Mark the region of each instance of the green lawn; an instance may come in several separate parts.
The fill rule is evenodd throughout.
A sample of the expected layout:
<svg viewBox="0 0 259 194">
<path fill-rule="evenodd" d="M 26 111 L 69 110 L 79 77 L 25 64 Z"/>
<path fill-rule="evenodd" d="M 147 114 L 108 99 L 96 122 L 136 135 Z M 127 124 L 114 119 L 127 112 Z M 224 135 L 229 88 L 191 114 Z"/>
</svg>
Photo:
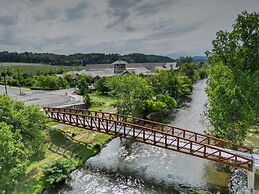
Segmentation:
<svg viewBox="0 0 259 194">
<path fill-rule="evenodd" d="M 101 111 L 99 110 L 106 111 L 115 111 L 115 110 L 114 106 L 117 100 L 115 97 L 113 97 L 106 95 L 102 95 L 96 92 L 97 93 L 94 93 L 90 94 L 91 99 L 93 103 L 91 108 L 90 109 L 90 110 Z"/>
<path fill-rule="evenodd" d="M 109 141 L 110 141 L 112 137 L 108 135 L 90 131 L 72 126 L 68 126 L 64 125 L 56 129 L 49 130 L 45 132 L 46 142 L 47 149 L 43 157 L 39 160 L 32 163 L 29 167 L 27 171 L 26 176 L 19 184 L 17 188 L 15 193 L 25 194 L 34 193 L 41 193 L 44 188 L 44 185 L 42 179 L 42 172 L 43 168 L 49 165 L 54 161 L 62 159 L 69 159 L 72 163 L 71 169 L 75 169 L 83 164 L 89 157 L 93 156 L 98 153 L 103 146 Z M 54 122 L 49 125 L 53 126 Z"/>
<path fill-rule="evenodd" d="M 85 68 L 84 66 L 59 66 L 41 65 L 31 65 L 24 63 L 0 63 L 0 72 L 4 72 L 7 69 L 13 73 L 13 74 L 17 74 L 19 69 L 21 75 L 24 74 L 28 74 L 33 76 L 33 75 L 49 73 L 60 74 L 70 71 L 76 71 L 81 70 Z M 18 65 L 19 64 L 21 65 Z"/>
</svg>

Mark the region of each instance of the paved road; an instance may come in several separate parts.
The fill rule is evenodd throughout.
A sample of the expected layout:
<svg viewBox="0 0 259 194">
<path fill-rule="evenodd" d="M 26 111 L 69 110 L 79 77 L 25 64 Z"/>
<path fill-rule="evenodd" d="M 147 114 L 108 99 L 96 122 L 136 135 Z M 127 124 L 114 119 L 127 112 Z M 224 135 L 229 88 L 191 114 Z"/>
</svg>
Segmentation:
<svg viewBox="0 0 259 194">
<path fill-rule="evenodd" d="M 74 88 L 58 90 L 51 91 L 33 90 L 26 89 L 22 89 L 22 92 L 26 95 L 19 95 L 19 88 L 12 87 L 8 87 L 8 95 L 12 97 L 12 98 L 23 102 L 26 104 L 37 104 L 41 106 L 56 107 L 62 107 L 62 106 L 78 104 L 83 103 L 83 99 L 81 96 L 75 95 L 73 93 L 75 89 Z M 0 94 L 5 94 L 5 90 L 3 85 L 0 85 Z"/>
</svg>

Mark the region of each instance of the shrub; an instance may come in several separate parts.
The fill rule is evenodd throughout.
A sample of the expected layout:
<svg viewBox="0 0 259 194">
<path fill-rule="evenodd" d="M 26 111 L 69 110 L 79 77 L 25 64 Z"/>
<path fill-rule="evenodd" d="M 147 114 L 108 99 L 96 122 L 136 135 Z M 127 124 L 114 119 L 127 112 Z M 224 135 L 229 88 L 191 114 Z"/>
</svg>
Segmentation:
<svg viewBox="0 0 259 194">
<path fill-rule="evenodd" d="M 67 181 L 71 180 L 72 176 L 71 178 L 70 172 L 71 170 L 70 163 L 66 160 L 58 160 L 48 166 L 43 170 L 44 176 L 44 180 L 47 186 L 53 187 L 59 184 L 65 183 Z"/>
<path fill-rule="evenodd" d="M 85 93 L 83 99 L 84 97 L 85 108 L 88 109 L 92 106 L 92 101 L 88 93 Z"/>
</svg>

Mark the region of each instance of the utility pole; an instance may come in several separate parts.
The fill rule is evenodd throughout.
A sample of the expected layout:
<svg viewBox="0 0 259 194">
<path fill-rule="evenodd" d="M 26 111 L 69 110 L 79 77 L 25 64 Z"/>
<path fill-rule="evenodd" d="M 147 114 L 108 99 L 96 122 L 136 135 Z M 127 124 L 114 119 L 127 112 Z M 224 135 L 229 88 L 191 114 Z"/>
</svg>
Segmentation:
<svg viewBox="0 0 259 194">
<path fill-rule="evenodd" d="M 4 79 L 5 91 L 6 95 L 7 93 L 7 85 L 6 80 L 7 70 L 4 71 L 6 72 L 2 72 L 1 75 Z"/>
<path fill-rule="evenodd" d="M 6 76 L 6 73 L 4 73 L 3 77 L 4 76 L 5 92 L 7 96 L 8 95 L 7 90 Z"/>
<path fill-rule="evenodd" d="M 18 67 L 18 77 L 19 87 L 20 95 L 22 95 L 21 89 L 20 78 L 20 69 Z"/>
</svg>

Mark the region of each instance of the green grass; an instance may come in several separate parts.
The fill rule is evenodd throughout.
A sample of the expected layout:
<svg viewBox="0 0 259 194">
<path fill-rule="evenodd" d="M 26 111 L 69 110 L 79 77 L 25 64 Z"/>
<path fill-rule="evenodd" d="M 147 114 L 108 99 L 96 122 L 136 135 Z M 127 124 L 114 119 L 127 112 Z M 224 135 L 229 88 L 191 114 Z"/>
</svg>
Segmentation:
<svg viewBox="0 0 259 194">
<path fill-rule="evenodd" d="M 0 62 L 0 65 L 28 65 L 32 63 L 17 62 Z M 37 63 L 33 63 L 33 64 L 38 65 L 45 65 L 43 64 Z"/>
<path fill-rule="evenodd" d="M 25 74 L 33 75 L 49 73 L 48 74 L 54 73 L 55 74 L 59 74 L 64 73 L 70 71 L 76 71 L 84 69 L 86 67 L 80 66 L 59 66 L 41 65 L 34 65 L 34 66 L 22 63 L 21 65 L 16 65 L 20 63 L 0 63 L 0 73 L 6 71 L 6 69 L 7 69 L 12 72 L 12 74 L 18 75 L 18 70 L 20 71 L 20 75 Z"/>
<path fill-rule="evenodd" d="M 60 124 L 56 121 L 52 121 L 46 124 L 48 125 L 45 127 L 50 128 L 54 126 Z"/>
<path fill-rule="evenodd" d="M 245 143 L 244 144 L 249 147 L 253 149 L 253 152 L 258 153 L 259 153 L 259 126 L 251 126 L 250 131 L 245 140 Z"/>
<path fill-rule="evenodd" d="M 83 129 L 71 126 L 63 126 L 58 129 L 49 130 L 45 132 L 46 136 L 46 144 L 47 148 L 45 154 L 41 159 L 30 164 L 29 168 L 27 170 L 26 176 L 19 184 L 17 188 L 15 193 L 23 194 L 36 193 L 41 193 L 44 188 L 44 184 L 42 179 L 43 175 L 42 172 L 44 168 L 52 163 L 57 160 L 66 159 L 71 161 L 71 169 L 75 169 L 83 164 L 88 158 L 97 154 L 100 150 L 112 137 L 108 135 L 90 131 Z"/>
<path fill-rule="evenodd" d="M 91 99 L 93 103 L 91 108 L 90 109 L 90 110 L 101 111 L 99 110 L 105 111 L 109 111 L 114 110 L 114 106 L 116 102 L 117 101 L 115 97 L 113 97 L 106 95 L 102 95 L 96 92 L 97 93 L 94 93 L 90 94 Z"/>
</svg>

